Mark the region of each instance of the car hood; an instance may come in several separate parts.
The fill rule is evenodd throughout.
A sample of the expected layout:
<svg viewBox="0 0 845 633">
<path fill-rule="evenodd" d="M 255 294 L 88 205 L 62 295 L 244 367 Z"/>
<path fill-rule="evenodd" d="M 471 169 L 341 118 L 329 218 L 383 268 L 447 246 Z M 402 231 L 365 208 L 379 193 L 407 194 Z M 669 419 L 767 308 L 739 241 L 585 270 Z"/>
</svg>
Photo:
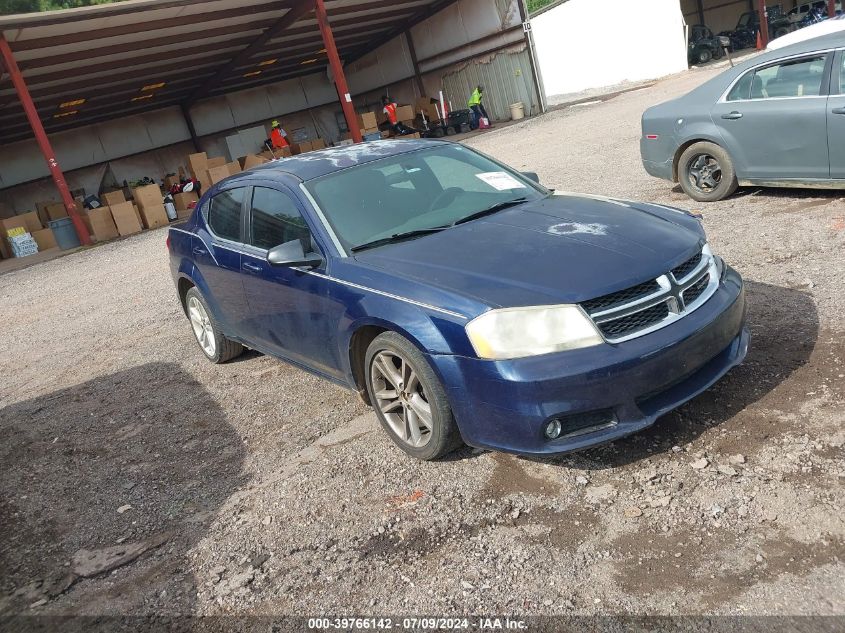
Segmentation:
<svg viewBox="0 0 845 633">
<path fill-rule="evenodd" d="M 691 257 L 704 244 L 704 235 L 699 222 L 683 212 L 655 205 L 644 205 L 605 198 L 558 194 L 548 198 L 525 204 L 421 238 L 357 253 L 355 257 L 359 263 L 416 282 L 410 286 L 427 285 L 477 300 L 492 307 L 507 307 L 556 303 L 575 303 L 620 290 L 657 277 Z"/>
</svg>

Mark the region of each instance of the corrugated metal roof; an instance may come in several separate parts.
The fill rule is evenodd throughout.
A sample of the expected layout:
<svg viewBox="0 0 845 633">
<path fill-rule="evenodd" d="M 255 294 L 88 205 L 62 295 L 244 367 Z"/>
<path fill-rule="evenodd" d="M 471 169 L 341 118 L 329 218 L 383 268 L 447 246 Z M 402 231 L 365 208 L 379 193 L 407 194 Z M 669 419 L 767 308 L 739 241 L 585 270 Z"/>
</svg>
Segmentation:
<svg viewBox="0 0 845 633">
<path fill-rule="evenodd" d="M 0 16 L 0 30 L 9 43 L 48 133 L 149 110 L 306 75 L 325 72 L 327 60 L 314 13 L 314 0 L 129 0 L 119 3 L 34 14 Z M 351 62 L 450 4 L 456 0 L 324 0 L 341 59 Z M 0 144 L 29 137 L 32 133 L 8 76 L 0 76 Z"/>
</svg>

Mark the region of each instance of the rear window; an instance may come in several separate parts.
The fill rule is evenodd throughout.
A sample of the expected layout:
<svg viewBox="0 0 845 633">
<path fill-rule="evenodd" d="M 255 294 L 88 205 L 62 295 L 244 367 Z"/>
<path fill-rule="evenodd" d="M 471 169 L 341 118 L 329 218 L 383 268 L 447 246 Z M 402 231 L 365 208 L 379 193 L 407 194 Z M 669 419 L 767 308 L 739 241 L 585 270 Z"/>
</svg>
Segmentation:
<svg viewBox="0 0 845 633">
<path fill-rule="evenodd" d="M 213 197 L 210 203 L 208 214 L 208 224 L 211 230 L 216 236 L 233 241 L 241 241 L 241 211 L 244 194 L 244 188 L 237 188 L 222 192 Z"/>
</svg>

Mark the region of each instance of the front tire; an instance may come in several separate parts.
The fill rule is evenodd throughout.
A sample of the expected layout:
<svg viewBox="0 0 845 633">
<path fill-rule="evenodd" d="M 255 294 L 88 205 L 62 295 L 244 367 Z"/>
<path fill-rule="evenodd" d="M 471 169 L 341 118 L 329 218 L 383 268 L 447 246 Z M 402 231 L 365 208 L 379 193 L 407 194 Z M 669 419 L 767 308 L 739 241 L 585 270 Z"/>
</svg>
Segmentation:
<svg viewBox="0 0 845 633">
<path fill-rule="evenodd" d="M 203 353 L 210 362 L 217 364 L 224 363 L 240 355 L 244 349 L 242 345 L 226 338 L 201 293 L 195 287 L 189 289 L 185 297 L 186 311 L 196 340 Z"/>
<path fill-rule="evenodd" d="M 368 348 L 365 359 L 366 384 L 370 400 L 381 424 L 393 441 L 406 453 L 421 460 L 433 460 L 452 452 L 463 443 L 444 390 L 439 380 L 423 355 L 411 342 L 395 332 L 385 332 L 375 338 Z"/>
<path fill-rule="evenodd" d="M 738 182 L 732 160 L 726 150 L 717 144 L 702 141 L 692 145 L 683 152 L 678 162 L 678 175 L 680 184 L 685 193 L 694 200 L 701 202 L 713 202 L 721 200 L 729 196 L 735 192 L 738 186 Z"/>
<path fill-rule="evenodd" d="M 698 56 L 699 64 L 703 64 L 707 63 L 712 60 L 713 55 L 711 51 L 706 48 L 702 48 L 699 52 Z"/>
</svg>

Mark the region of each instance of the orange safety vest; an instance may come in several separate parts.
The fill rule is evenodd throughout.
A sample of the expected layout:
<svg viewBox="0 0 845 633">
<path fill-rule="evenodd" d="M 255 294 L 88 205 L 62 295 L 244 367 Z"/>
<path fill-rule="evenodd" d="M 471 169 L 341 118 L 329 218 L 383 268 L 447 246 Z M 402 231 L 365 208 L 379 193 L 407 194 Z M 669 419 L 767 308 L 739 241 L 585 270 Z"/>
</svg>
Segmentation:
<svg viewBox="0 0 845 633">
<path fill-rule="evenodd" d="M 391 124 L 395 125 L 397 122 L 396 105 L 395 103 L 391 103 L 384 106 L 384 112 L 386 113 Z"/>
<path fill-rule="evenodd" d="M 289 144 L 281 133 L 281 129 L 275 128 L 271 132 L 271 138 L 272 144 L 274 148 L 283 148 L 288 146 Z"/>
</svg>

